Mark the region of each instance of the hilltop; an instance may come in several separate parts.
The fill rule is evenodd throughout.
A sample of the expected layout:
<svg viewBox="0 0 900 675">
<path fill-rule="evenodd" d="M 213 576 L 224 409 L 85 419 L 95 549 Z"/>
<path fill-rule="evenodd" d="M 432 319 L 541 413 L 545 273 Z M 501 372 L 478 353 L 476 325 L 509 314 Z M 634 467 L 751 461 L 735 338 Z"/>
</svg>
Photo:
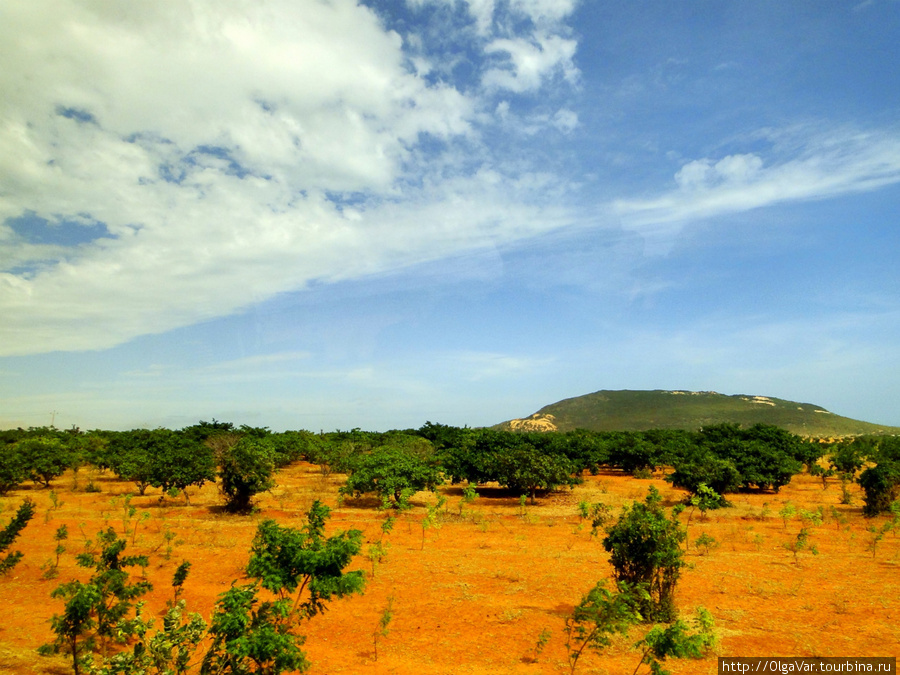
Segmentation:
<svg viewBox="0 0 900 675">
<path fill-rule="evenodd" d="M 724 423 L 735 423 L 745 426 L 761 423 L 778 426 L 798 435 L 820 437 L 837 437 L 870 434 L 900 434 L 900 428 L 856 420 L 835 414 L 817 405 L 758 395 L 726 395 L 710 391 L 699 392 L 679 390 L 602 390 L 589 394 L 567 399 L 545 406 L 530 416 L 501 423 L 496 428 L 529 431 L 567 431 L 578 428 L 599 431 L 639 431 L 651 429 L 675 429 L 696 430 L 702 427 Z"/>
</svg>

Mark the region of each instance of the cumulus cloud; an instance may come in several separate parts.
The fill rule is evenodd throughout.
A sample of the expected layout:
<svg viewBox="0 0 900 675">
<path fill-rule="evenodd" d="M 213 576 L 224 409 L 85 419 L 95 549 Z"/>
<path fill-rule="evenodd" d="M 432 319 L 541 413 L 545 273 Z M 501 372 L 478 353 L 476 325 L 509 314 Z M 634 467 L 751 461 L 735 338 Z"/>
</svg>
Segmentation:
<svg viewBox="0 0 900 675">
<path fill-rule="evenodd" d="M 55 350 L 106 348 L 136 336 L 219 316 L 309 282 L 353 278 L 493 244 L 565 224 L 565 209 L 544 206 L 539 191 L 554 181 L 523 168 L 497 169 L 479 141 L 479 118 L 484 102 L 449 83 L 427 80 L 428 64 L 411 65 L 401 35 L 386 29 L 379 15 L 352 0 L 295 4 L 289 0 L 162 3 L 144 0 L 112 5 L 76 0 L 11 0 L 0 7 L 0 251 L 0 354 L 19 354 Z M 102 225 L 103 236 L 67 247 L 33 241 L 15 224 L 27 214 L 51 233 L 63 226 Z M 523 54 L 510 74 L 512 87 L 533 87 L 554 68 L 552 54 L 529 64 L 524 46 L 512 39 L 505 54 Z M 538 26 L 566 15 L 549 2 L 519 2 Z M 570 55 L 575 43 L 560 46 L 548 32 L 543 49 Z M 472 3 L 476 18 L 495 11 L 492 2 Z M 570 127 L 574 118 L 565 114 L 552 123 Z M 421 145 L 422 138 L 440 142 L 443 151 Z"/>
</svg>

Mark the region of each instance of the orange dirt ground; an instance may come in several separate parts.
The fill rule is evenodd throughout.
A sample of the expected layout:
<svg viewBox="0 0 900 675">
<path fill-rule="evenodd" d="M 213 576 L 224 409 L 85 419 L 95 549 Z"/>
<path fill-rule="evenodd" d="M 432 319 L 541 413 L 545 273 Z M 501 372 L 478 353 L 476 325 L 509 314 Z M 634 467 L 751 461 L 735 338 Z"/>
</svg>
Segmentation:
<svg viewBox="0 0 900 675">
<path fill-rule="evenodd" d="M 258 521 L 272 517 L 284 525 L 300 526 L 314 498 L 333 508 L 327 531 L 361 528 L 367 543 L 353 567 L 367 570 L 366 594 L 332 602 L 327 612 L 302 626 L 312 673 L 455 675 L 568 673 L 563 633 L 564 617 L 598 580 L 612 578 L 607 552 L 577 515 L 578 501 L 603 502 L 615 507 L 644 498 L 650 485 L 657 486 L 669 507 L 685 495 L 660 479 L 640 480 L 613 471 L 592 477 L 576 488 L 547 495 L 522 513 L 518 498 L 485 488 L 460 516 L 461 490 L 445 485 L 446 510 L 439 527 L 423 530 L 422 519 L 436 495 L 420 492 L 389 534 L 387 556 L 373 569 L 365 548 L 379 537 L 384 514 L 374 509 L 375 500 L 337 501 L 341 476 L 322 477 L 317 467 L 301 462 L 278 473 L 278 487 L 258 499 L 259 512 L 246 517 L 223 513 L 215 486 L 192 489 L 190 506 L 179 499 L 159 503 L 158 490 L 131 499 L 138 512 L 129 524 L 129 553 L 149 555 L 148 574 L 156 589 L 146 597 L 149 614 L 161 614 L 172 592 L 171 581 L 176 566 L 185 558 L 193 564 L 183 593 L 190 611 L 199 611 L 208 621 L 216 596 L 242 577 Z M 691 542 L 705 532 L 720 544 L 704 556 L 692 544 L 676 598 L 683 618 L 702 605 L 713 614 L 720 640 L 715 653 L 700 661 L 669 661 L 667 667 L 675 674 L 716 673 L 716 656 L 897 656 L 900 638 L 900 532 L 887 533 L 873 552 L 871 526 L 886 522 L 861 516 L 861 495 L 854 490 L 854 506 L 839 505 L 840 488 L 832 482 L 825 491 L 819 481 L 802 474 L 780 492 L 731 495 L 734 507 L 710 514 L 705 522 L 695 513 L 688 528 Z M 66 657 L 39 657 L 33 650 L 51 640 L 50 619 L 62 606 L 49 595 L 60 582 L 87 575 L 73 560 L 85 540 L 109 524 L 123 533 L 124 496 L 136 488 L 105 473 L 93 477 L 101 493 L 84 492 L 88 476 L 82 470 L 77 491 L 70 473 L 52 485 L 61 505 L 53 510 L 49 489 L 23 487 L 1 499 L 0 525 L 5 524 L 26 495 L 36 500 L 37 513 L 11 549 L 24 551 L 24 560 L 0 582 L 0 674 L 71 673 Z M 638 627 L 601 654 L 585 654 L 576 673 L 632 673 L 640 658 L 633 645 L 647 629 Z M 827 518 L 822 525 L 808 525 L 818 556 L 803 550 L 796 556 L 784 547 L 805 526 L 798 515 L 785 523 L 778 514 L 787 501 L 810 512 L 823 505 Z M 56 579 L 43 580 L 42 566 L 54 557 L 53 532 L 65 522 L 70 533 Z M 373 650 L 373 633 L 391 595 L 394 612 L 388 635 L 379 639 L 377 662 Z M 545 648 L 536 654 L 537 639 L 545 629 L 551 633 Z M 831 505 L 837 506 L 842 519 L 832 518 Z"/>
</svg>

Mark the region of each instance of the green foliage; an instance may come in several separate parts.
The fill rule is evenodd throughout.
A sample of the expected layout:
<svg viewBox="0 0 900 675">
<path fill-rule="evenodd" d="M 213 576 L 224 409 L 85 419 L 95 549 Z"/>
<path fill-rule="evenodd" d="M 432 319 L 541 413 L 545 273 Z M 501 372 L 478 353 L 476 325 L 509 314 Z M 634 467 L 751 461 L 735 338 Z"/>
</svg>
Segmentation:
<svg viewBox="0 0 900 675">
<path fill-rule="evenodd" d="M 275 468 L 273 451 L 266 440 L 247 435 L 239 438 L 234 444 L 227 444 L 220 449 L 217 458 L 219 468 L 220 488 L 226 500 L 226 509 L 235 512 L 246 512 L 250 510 L 252 499 L 256 494 L 272 489 L 276 484 L 273 477 Z"/>
<path fill-rule="evenodd" d="M 814 555 L 818 555 L 818 549 L 809 540 L 810 533 L 808 529 L 803 526 L 794 539 L 783 544 L 783 547 L 792 553 L 796 562 L 798 558 L 798 554 L 802 551 L 808 551 Z"/>
<path fill-rule="evenodd" d="M 626 634 L 630 627 L 643 619 L 637 608 L 648 601 L 647 593 L 639 586 L 631 586 L 623 582 L 619 583 L 617 592 L 612 592 L 605 587 L 605 581 L 600 581 L 588 592 L 565 620 L 564 633 L 566 637 L 566 651 L 571 674 L 574 673 L 579 660 L 587 649 L 598 653 L 609 646 L 612 634 Z"/>
<path fill-rule="evenodd" d="M 684 564 L 681 544 L 686 537 L 686 532 L 675 516 L 667 517 L 661 505 L 661 498 L 657 490 L 651 487 L 644 503 L 636 502 L 631 508 L 625 507 L 616 524 L 610 527 L 603 542 L 604 548 L 611 554 L 610 561 L 615 571 L 615 579 L 634 587 L 641 586 L 647 590 L 647 596 L 640 605 L 640 612 L 646 621 L 670 621 L 675 617 L 674 595 L 675 587 Z"/>
<path fill-rule="evenodd" d="M 14 443 L 0 445 L 0 450 L 3 460 L 0 464 L 0 495 L 4 495 L 16 488 L 29 477 L 29 471 L 25 458 Z"/>
<path fill-rule="evenodd" d="M 146 567 L 148 563 L 146 556 L 125 556 L 126 540 L 118 538 L 114 530 L 110 528 L 98 534 L 99 552 L 88 550 L 75 557 L 79 566 L 95 570 L 87 583 L 75 580 L 62 584 L 53 591 L 51 596 L 65 600 L 63 613 L 52 618 L 51 627 L 57 638 L 54 642 L 42 647 L 42 653 L 66 653 L 71 654 L 76 675 L 82 665 L 90 661 L 89 653 L 94 647 L 98 638 L 105 657 L 109 642 L 126 642 L 142 629 L 142 622 L 138 617 L 128 618 L 136 599 L 153 588 L 147 580 L 130 581 L 127 567 Z"/>
<path fill-rule="evenodd" d="M 707 488 L 719 495 L 729 492 L 735 492 L 741 485 L 744 479 L 732 460 L 720 457 L 710 450 L 698 449 L 676 462 L 674 471 L 665 478 L 675 486 L 686 489 L 690 492 L 696 494 L 702 486 Z"/>
<path fill-rule="evenodd" d="M 188 501 L 187 487 L 192 486 L 200 487 L 205 483 L 215 480 L 215 463 L 212 451 L 209 447 L 195 440 L 183 433 L 165 430 L 155 430 L 151 438 L 152 443 L 149 479 L 150 485 L 161 489 L 164 494 L 180 490 Z"/>
<path fill-rule="evenodd" d="M 175 600 L 177 600 L 183 589 L 183 586 L 187 578 L 191 565 L 189 561 L 185 560 L 177 567 L 173 577 L 172 585 L 173 587 Z"/>
<path fill-rule="evenodd" d="M 259 580 L 262 586 L 285 600 L 296 593 L 292 611 L 296 611 L 304 618 L 311 617 L 325 609 L 325 602 L 335 596 L 339 598 L 363 591 L 364 577 L 361 571 L 343 571 L 362 548 L 362 534 L 359 530 L 342 531 L 326 539 L 324 532 L 325 522 L 329 515 L 329 509 L 316 500 L 307 514 L 307 524 L 301 529 L 279 526 L 274 520 L 264 520 L 259 526 L 252 544 L 251 556 L 247 569 L 248 575 Z"/>
<path fill-rule="evenodd" d="M 388 599 L 387 604 L 383 610 L 377 627 L 373 634 L 374 655 L 376 662 L 378 659 L 378 641 L 380 637 L 386 637 L 389 633 L 388 627 L 393 617 L 393 605 L 394 599 L 392 595 Z"/>
<path fill-rule="evenodd" d="M 340 490 L 341 494 L 358 496 L 367 493 L 376 493 L 382 497 L 392 499 L 395 506 L 399 507 L 404 490 L 412 493 L 422 490 L 434 490 L 442 481 L 442 474 L 440 466 L 434 458 L 430 444 L 422 438 L 396 436 L 390 444 L 377 447 L 370 453 L 360 458 L 351 468 L 346 483 Z"/>
<path fill-rule="evenodd" d="M 52 480 L 62 475 L 75 462 L 75 456 L 68 443 L 55 436 L 36 436 L 21 440 L 16 445 L 16 450 L 28 471 L 28 477 L 37 484 L 41 484 L 45 487 L 49 487 Z"/>
<path fill-rule="evenodd" d="M 667 626 L 654 626 L 642 640 L 635 644 L 636 648 L 643 649 L 642 657 L 635 671 L 636 674 L 642 665 L 648 665 L 651 675 L 669 675 L 669 671 L 663 669 L 662 662 L 669 658 L 687 658 L 698 659 L 703 657 L 715 646 L 716 640 L 713 616 L 702 607 L 697 609 L 697 616 L 693 622 L 693 627 L 680 619 Z"/>
<path fill-rule="evenodd" d="M 294 632 L 295 626 L 290 600 L 283 598 L 273 601 L 260 601 L 258 594 L 259 588 L 256 582 L 241 586 L 235 586 L 219 596 L 210 624 L 209 633 L 211 644 L 203 659 L 200 671 L 201 675 L 276 675 L 286 672 L 305 672 L 310 665 L 301 649 L 305 639 Z"/>
<path fill-rule="evenodd" d="M 6 552 L 34 515 L 35 509 L 35 504 L 30 498 L 26 498 L 18 508 L 15 515 L 0 532 L 0 554 Z M 0 575 L 5 575 L 21 561 L 23 555 L 20 551 L 12 551 L 0 560 Z"/>
<path fill-rule="evenodd" d="M 695 547 L 702 551 L 701 555 L 708 555 L 710 551 L 720 546 L 716 539 L 711 536 L 707 533 L 702 533 L 695 541 Z"/>
<path fill-rule="evenodd" d="M 171 606 L 163 618 L 163 628 L 150 634 L 154 622 L 141 620 L 136 630 L 136 641 L 131 650 L 123 651 L 103 660 L 103 665 L 99 667 L 91 665 L 89 669 L 91 675 L 134 675 L 138 674 L 171 675 L 184 675 L 192 669 L 191 661 L 199 644 L 206 634 L 207 624 L 197 612 L 184 619 L 185 603 L 182 599 Z"/>
<path fill-rule="evenodd" d="M 889 459 L 884 459 L 876 465 L 868 468 L 859 476 L 859 483 L 864 492 L 864 504 L 863 511 L 866 516 L 872 517 L 890 510 L 891 505 L 900 495 L 900 462 L 896 462 Z"/>
</svg>

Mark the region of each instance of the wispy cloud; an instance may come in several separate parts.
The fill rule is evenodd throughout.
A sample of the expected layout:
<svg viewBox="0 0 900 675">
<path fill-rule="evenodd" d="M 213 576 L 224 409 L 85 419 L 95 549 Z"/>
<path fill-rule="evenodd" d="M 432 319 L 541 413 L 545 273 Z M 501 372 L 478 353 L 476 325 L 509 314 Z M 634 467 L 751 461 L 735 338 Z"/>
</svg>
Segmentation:
<svg viewBox="0 0 900 675">
<path fill-rule="evenodd" d="M 680 224 L 730 213 L 750 210 L 785 202 L 825 199 L 870 190 L 900 182 L 900 133 L 896 130 L 869 132 L 859 132 L 840 130 L 825 134 L 806 135 L 801 131 L 788 130 L 780 133 L 767 132 L 775 144 L 771 152 L 733 154 L 718 158 L 702 158 L 685 163 L 674 175 L 675 188 L 655 197 L 640 199 L 620 199 L 613 203 L 614 209 L 627 226 L 640 230 L 670 232 Z"/>
</svg>

